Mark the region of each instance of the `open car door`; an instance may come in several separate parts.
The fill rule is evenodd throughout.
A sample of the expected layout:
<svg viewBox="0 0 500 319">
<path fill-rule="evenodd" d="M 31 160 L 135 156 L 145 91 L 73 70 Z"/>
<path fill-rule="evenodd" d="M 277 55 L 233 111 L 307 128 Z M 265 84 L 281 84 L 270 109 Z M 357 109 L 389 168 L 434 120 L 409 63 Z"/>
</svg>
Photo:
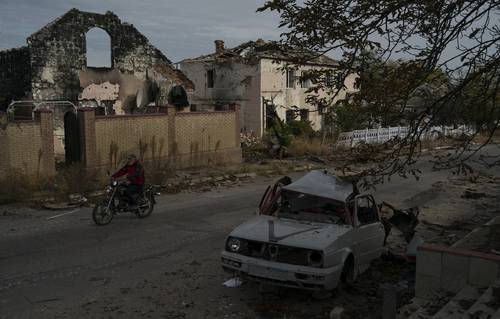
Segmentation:
<svg viewBox="0 0 500 319">
<path fill-rule="evenodd" d="M 281 191 L 283 186 L 289 185 L 292 181 L 290 177 L 286 176 L 279 180 L 273 185 L 268 187 L 265 192 L 260 202 L 259 207 L 259 213 L 262 215 L 271 215 L 275 212 L 278 207 L 278 202 L 281 196 Z"/>
</svg>

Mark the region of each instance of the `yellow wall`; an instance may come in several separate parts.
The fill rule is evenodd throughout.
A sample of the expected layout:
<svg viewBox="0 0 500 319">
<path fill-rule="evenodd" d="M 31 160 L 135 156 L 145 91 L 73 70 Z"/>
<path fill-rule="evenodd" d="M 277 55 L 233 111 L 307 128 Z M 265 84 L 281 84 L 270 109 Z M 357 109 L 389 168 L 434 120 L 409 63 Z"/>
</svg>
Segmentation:
<svg viewBox="0 0 500 319">
<path fill-rule="evenodd" d="M 235 137 L 236 123 L 235 112 L 208 112 L 206 113 L 192 113 L 178 114 L 176 118 L 176 125 L 175 140 L 177 147 L 177 154 L 184 154 L 215 151 L 224 149 L 235 148 Z"/>
<path fill-rule="evenodd" d="M 9 123 L 6 129 L 0 129 L 0 178 L 5 176 L 9 172 L 21 172 L 30 175 L 35 175 L 39 173 L 43 173 L 43 169 L 42 156 L 48 155 L 43 153 L 43 144 L 40 127 L 40 122 L 34 122 Z"/>
<path fill-rule="evenodd" d="M 168 157 L 168 116 L 162 115 L 119 116 L 107 117 L 97 117 L 95 122 L 98 165 L 106 165 L 110 163 L 117 164 L 129 153 L 133 153 L 138 156 L 142 156 L 144 160 L 160 159 Z M 153 159 L 153 150 L 155 154 Z M 142 144 L 142 152 L 140 146 Z"/>
</svg>

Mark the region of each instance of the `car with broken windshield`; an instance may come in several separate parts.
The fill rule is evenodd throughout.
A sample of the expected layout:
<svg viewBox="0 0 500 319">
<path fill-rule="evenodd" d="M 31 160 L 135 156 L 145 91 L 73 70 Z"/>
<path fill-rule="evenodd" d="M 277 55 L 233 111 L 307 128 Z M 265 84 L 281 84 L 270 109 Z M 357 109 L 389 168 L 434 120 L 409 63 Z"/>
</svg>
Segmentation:
<svg viewBox="0 0 500 319">
<path fill-rule="evenodd" d="M 260 203 L 258 215 L 235 228 L 227 237 L 222 255 L 222 267 L 227 271 L 248 279 L 281 286 L 315 290 L 332 290 L 341 282 L 349 284 L 355 281 L 357 275 L 367 268 L 372 260 L 379 257 L 382 253 L 386 234 L 384 226 L 380 218 L 378 208 L 372 195 L 368 194 L 360 194 L 354 184 L 322 171 L 312 171 L 293 183 L 287 176 L 267 189 Z"/>
</svg>

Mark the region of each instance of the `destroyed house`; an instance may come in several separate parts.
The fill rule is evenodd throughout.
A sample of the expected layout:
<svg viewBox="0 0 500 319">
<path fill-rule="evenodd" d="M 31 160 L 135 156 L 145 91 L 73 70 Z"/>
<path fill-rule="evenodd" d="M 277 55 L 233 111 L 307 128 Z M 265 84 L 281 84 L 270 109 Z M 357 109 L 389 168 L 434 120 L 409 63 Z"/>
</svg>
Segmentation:
<svg viewBox="0 0 500 319">
<path fill-rule="evenodd" d="M 311 80 L 306 80 L 301 77 L 311 69 L 335 69 L 336 61 L 326 56 L 320 56 L 303 65 L 297 66 L 295 70 L 283 71 L 288 54 L 283 54 L 283 47 L 276 42 L 259 39 L 255 41 L 250 41 L 233 48 L 226 48 L 222 40 L 215 40 L 215 52 L 211 54 L 183 60 L 178 63 L 178 68 L 194 82 L 195 90 L 190 95 L 190 99 L 193 109 L 205 109 L 214 106 L 235 103 L 241 105 L 242 112 L 240 126 L 247 132 L 252 132 L 257 136 L 261 136 L 272 123 L 271 111 L 276 110 L 278 116 L 284 121 L 299 120 L 307 120 L 311 122 L 313 128 L 317 130 L 321 129 L 324 123 L 324 110 L 307 102 L 308 90 L 312 85 Z M 347 92 L 354 90 L 354 75 L 347 78 L 346 85 L 347 89 L 339 94 L 337 99 L 343 98 Z M 319 91 L 319 95 L 323 96 L 327 93 Z"/>
<path fill-rule="evenodd" d="M 80 11 L 76 9 L 72 9 L 28 37 L 26 46 L 18 48 L 0 51 L 0 110 L 5 111 L 12 101 L 23 100 L 38 101 L 68 101 L 74 104 L 102 108 L 104 113 L 119 114 L 128 113 L 150 104 L 166 106 L 170 89 L 179 85 L 189 91 L 193 89 L 193 83 L 181 72 L 173 67 L 171 61 L 131 24 L 123 22 L 112 11 L 101 14 Z M 88 43 L 88 38 L 96 33 L 108 47 L 102 59 L 110 62 L 93 65 L 88 57 L 92 50 Z"/>
</svg>

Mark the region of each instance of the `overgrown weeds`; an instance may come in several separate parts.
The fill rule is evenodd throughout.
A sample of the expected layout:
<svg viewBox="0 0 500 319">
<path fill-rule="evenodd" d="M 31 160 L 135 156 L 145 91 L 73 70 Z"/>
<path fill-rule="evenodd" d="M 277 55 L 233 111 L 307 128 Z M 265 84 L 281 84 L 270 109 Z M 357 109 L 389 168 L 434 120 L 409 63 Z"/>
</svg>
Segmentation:
<svg viewBox="0 0 500 319">
<path fill-rule="evenodd" d="M 66 200 L 70 194 L 87 194 L 96 190 L 102 187 L 103 176 L 101 176 L 97 170 L 90 170 L 80 165 L 75 164 L 61 168 L 57 171 L 56 176 L 50 178 L 44 177 L 28 176 L 19 171 L 14 171 L 3 177 L 0 182 L 7 187 L 0 188 L 0 204 L 4 204 L 11 203 L 28 201 L 38 197 L 49 197 Z"/>
<path fill-rule="evenodd" d="M 98 170 L 85 168 L 82 164 L 74 164 L 65 167 L 59 170 L 55 178 L 55 192 L 54 196 L 67 198 L 71 194 L 87 194 L 94 191 L 102 186 L 102 182 L 104 177 Z"/>
<path fill-rule="evenodd" d="M 320 138 L 296 137 L 298 138 L 293 139 L 292 143 L 288 150 L 289 156 L 296 157 L 308 155 L 319 156 L 327 156 L 332 155 L 333 147 L 331 144 L 322 143 Z"/>
<path fill-rule="evenodd" d="M 23 201 L 34 196 L 34 195 L 39 189 L 38 181 L 34 178 L 31 178 L 23 174 L 19 171 L 13 171 L 9 173 L 2 177 L 1 182 L 4 186 L 0 188 L 0 204 L 4 204 Z"/>
</svg>

